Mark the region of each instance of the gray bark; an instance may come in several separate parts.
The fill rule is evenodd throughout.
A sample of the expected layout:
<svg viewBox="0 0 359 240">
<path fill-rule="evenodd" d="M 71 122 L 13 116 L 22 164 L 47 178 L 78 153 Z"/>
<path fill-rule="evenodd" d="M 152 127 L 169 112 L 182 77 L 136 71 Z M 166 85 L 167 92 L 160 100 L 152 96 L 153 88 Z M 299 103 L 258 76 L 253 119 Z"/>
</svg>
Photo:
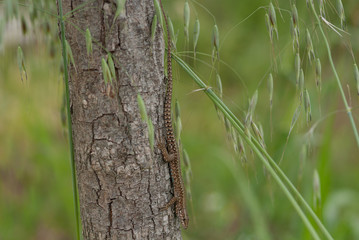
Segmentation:
<svg viewBox="0 0 359 240">
<path fill-rule="evenodd" d="M 153 0 L 127 0 L 123 11 L 111 29 L 116 9 L 115 0 L 96 0 L 70 15 L 66 22 L 66 37 L 71 47 L 77 68 L 70 66 L 70 95 L 72 107 L 72 117 L 75 157 L 79 191 L 79 196 L 84 239 L 181 239 L 179 223 L 172 210 L 160 211 L 159 208 L 164 206 L 172 196 L 169 170 L 156 146 L 154 152 L 150 150 L 146 123 L 142 122 L 137 103 L 137 92 L 143 97 L 149 117 L 152 119 L 156 137 L 163 124 L 163 107 L 165 84 L 163 80 L 164 59 L 164 44 L 162 30 L 158 25 L 155 39 L 151 41 L 151 25 L 154 14 Z M 101 58 L 106 58 L 106 51 L 94 42 L 94 52 L 92 57 L 87 57 L 85 37 L 74 25 L 85 31 L 88 27 L 93 38 L 113 54 L 115 60 L 117 80 L 114 84 L 114 93 L 107 96 L 101 68 Z M 64 14 L 74 9 L 88 0 L 63 0 Z"/>
</svg>

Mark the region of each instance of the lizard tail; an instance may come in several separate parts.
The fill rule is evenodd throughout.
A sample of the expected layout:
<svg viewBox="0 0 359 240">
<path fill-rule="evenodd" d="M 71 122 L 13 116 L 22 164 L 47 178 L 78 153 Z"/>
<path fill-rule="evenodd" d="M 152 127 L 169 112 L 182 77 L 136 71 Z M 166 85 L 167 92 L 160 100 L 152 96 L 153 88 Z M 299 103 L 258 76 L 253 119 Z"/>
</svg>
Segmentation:
<svg viewBox="0 0 359 240">
<path fill-rule="evenodd" d="M 162 4 L 162 0 L 159 0 L 162 13 L 164 17 L 166 27 L 167 37 L 167 68 L 168 82 L 169 80 L 168 85 L 172 86 L 172 69 L 171 48 L 171 39 L 168 22 L 167 17 L 164 11 L 163 5 Z"/>
</svg>

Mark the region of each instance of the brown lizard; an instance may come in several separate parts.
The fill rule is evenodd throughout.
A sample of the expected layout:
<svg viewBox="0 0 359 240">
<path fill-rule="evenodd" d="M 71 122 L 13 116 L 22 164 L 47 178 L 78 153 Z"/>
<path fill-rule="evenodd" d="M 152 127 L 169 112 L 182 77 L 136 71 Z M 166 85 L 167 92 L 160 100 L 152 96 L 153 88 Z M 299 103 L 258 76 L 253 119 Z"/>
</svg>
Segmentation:
<svg viewBox="0 0 359 240">
<path fill-rule="evenodd" d="M 166 132 L 166 136 L 167 148 L 164 143 L 158 140 L 158 146 L 162 153 L 164 160 L 169 163 L 170 169 L 174 190 L 174 196 L 161 210 L 167 209 L 175 203 L 175 212 L 177 217 L 179 218 L 184 229 L 187 229 L 189 221 L 186 208 L 186 194 L 182 177 L 181 173 L 180 156 L 176 140 L 174 134 L 172 122 L 171 109 L 172 95 L 173 81 L 172 77 L 171 54 L 171 38 L 169 29 L 168 24 L 167 17 L 164 11 L 161 0 L 159 0 L 161 8 L 164 18 L 166 26 L 167 36 L 167 87 L 165 96 L 164 111 L 164 120 Z"/>
</svg>

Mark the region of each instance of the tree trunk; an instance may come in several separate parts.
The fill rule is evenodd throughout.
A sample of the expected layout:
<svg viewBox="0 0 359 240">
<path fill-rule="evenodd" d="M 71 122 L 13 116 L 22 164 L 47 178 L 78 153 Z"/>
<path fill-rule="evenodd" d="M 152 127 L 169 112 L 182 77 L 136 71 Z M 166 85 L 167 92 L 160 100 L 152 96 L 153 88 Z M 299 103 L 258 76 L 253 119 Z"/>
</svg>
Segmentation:
<svg viewBox="0 0 359 240">
<path fill-rule="evenodd" d="M 164 44 L 162 30 L 158 24 L 154 41 L 151 37 L 151 26 L 154 13 L 153 0 L 127 0 L 123 11 L 113 24 L 116 8 L 115 0 L 63 0 L 64 14 L 75 9 L 85 2 L 91 2 L 69 15 L 66 21 L 66 37 L 72 49 L 76 67 L 70 66 L 70 93 L 75 157 L 83 232 L 84 239 L 181 239 L 179 222 L 171 209 L 160 212 L 159 208 L 164 206 L 172 197 L 169 170 L 156 146 L 153 153 L 150 148 L 146 124 L 141 120 L 137 100 L 137 93 L 141 94 L 146 106 L 147 112 L 153 123 L 156 137 L 163 124 L 163 108 L 165 85 L 163 80 L 164 58 Z M 117 78 L 111 93 L 106 89 L 101 70 L 101 58 L 106 59 L 106 50 L 110 52 L 114 58 Z M 92 57 L 87 56 L 84 32 L 89 27 L 94 44 Z"/>
</svg>

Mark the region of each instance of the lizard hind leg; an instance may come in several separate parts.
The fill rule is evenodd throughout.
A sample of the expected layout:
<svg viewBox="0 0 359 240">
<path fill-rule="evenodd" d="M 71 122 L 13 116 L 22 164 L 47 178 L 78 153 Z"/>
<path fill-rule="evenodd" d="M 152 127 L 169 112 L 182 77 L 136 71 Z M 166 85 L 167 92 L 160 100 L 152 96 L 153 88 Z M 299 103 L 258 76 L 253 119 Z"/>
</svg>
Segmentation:
<svg viewBox="0 0 359 240">
<path fill-rule="evenodd" d="M 163 156 L 164 161 L 168 163 L 169 162 L 173 161 L 176 157 L 176 154 L 172 153 L 173 154 L 169 154 L 167 149 L 165 145 L 161 140 L 157 139 L 157 146 L 160 150 Z"/>
<path fill-rule="evenodd" d="M 168 209 L 170 207 L 177 202 L 178 198 L 174 196 L 175 197 L 172 197 L 170 201 L 163 207 L 159 208 L 160 211 Z"/>
</svg>

